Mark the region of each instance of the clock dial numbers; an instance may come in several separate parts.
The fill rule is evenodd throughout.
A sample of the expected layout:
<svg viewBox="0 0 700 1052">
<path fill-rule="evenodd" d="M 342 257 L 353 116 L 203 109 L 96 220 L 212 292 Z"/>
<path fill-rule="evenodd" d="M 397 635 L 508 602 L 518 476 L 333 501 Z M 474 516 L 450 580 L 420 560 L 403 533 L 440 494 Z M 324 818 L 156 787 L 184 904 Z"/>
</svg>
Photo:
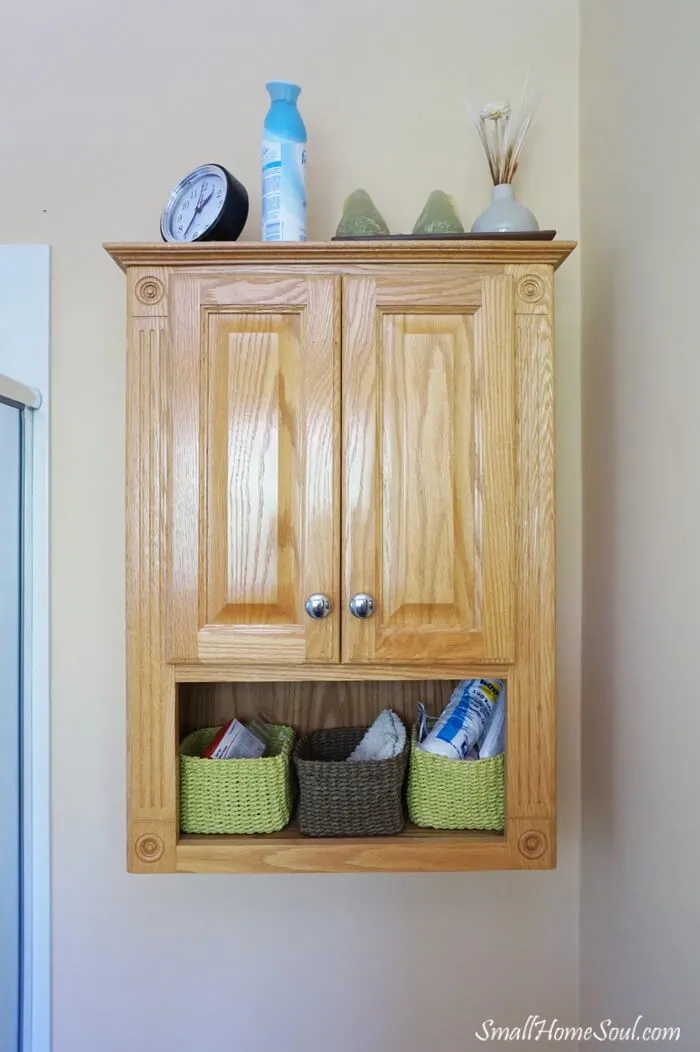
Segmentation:
<svg viewBox="0 0 700 1052">
<path fill-rule="evenodd" d="M 217 239 L 224 240 L 236 240 L 242 231 L 248 216 L 249 201 L 245 187 L 229 172 L 219 164 L 206 164 L 197 168 L 182 179 L 171 192 L 161 215 L 161 235 L 166 242 L 188 242 Z"/>
<path fill-rule="evenodd" d="M 192 173 L 181 182 L 172 193 L 161 219 L 161 231 L 166 241 L 195 241 L 213 227 L 220 215 L 226 200 L 226 178 L 224 173 L 217 165 L 206 165 Z"/>
</svg>

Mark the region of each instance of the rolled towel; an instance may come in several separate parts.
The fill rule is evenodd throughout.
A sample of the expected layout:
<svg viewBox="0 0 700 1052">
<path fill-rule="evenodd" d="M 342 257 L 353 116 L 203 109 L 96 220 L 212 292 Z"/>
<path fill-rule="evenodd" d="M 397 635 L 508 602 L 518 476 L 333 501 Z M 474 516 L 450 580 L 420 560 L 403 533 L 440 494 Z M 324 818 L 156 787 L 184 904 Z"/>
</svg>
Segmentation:
<svg viewBox="0 0 700 1052">
<path fill-rule="evenodd" d="M 398 755 L 403 751 L 406 741 L 406 729 L 400 718 L 390 709 L 386 709 L 377 717 L 353 752 L 348 758 L 348 762 L 355 762 L 371 760 L 384 760 L 392 758 Z"/>
</svg>

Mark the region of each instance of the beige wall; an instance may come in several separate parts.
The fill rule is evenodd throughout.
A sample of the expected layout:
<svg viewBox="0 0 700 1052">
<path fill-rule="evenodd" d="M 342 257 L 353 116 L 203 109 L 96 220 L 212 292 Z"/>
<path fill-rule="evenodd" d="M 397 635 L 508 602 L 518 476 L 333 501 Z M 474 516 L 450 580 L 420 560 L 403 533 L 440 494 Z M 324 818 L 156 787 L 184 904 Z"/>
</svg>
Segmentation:
<svg viewBox="0 0 700 1052">
<path fill-rule="evenodd" d="M 681 1025 L 684 1051 L 698 1049 L 700 858 L 693 808 L 699 798 L 700 548 L 700 347 L 697 330 L 700 132 L 698 124 L 700 8 L 690 0 L 586 0 L 582 5 L 582 178 L 584 346 L 584 581 L 583 819 L 581 1015 L 587 1021 L 609 1016 L 631 1022 L 642 1012 L 649 1023 Z"/>
<path fill-rule="evenodd" d="M 487 174 L 461 98 L 518 92 L 528 65 L 544 97 L 520 177 L 519 192 L 543 222 L 571 238 L 578 237 L 578 13 L 576 0 L 311 0 L 254 4 L 233 0 L 121 0 L 117 3 L 37 0 L 6 13 L 0 40 L 0 132 L 3 240 L 51 242 L 53 254 L 53 520 L 52 525 L 54 941 L 54 1052 L 193 1052 L 214 1028 L 230 1032 L 229 1047 L 256 1052 L 283 1040 L 290 1052 L 464 1050 L 484 1016 L 515 1024 L 533 1011 L 573 1021 L 577 1008 L 579 821 L 578 765 L 580 586 L 579 353 L 578 260 L 569 260 L 559 278 L 558 351 L 560 702 L 560 866 L 548 874 L 139 878 L 124 873 L 124 281 L 100 247 L 102 240 L 155 240 L 161 204 L 172 183 L 198 162 L 219 159 L 251 187 L 253 210 L 246 238 L 258 235 L 258 152 L 269 76 L 299 78 L 310 139 L 310 234 L 320 238 L 332 233 L 345 193 L 365 184 L 395 230 L 409 230 L 431 188 L 453 191 L 468 223 L 487 202 Z"/>
</svg>

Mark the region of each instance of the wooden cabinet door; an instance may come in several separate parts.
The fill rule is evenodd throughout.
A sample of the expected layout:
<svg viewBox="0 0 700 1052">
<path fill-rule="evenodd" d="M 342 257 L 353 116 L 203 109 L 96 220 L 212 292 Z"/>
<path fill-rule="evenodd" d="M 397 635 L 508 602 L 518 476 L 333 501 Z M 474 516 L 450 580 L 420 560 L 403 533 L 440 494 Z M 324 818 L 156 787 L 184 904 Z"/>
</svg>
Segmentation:
<svg viewBox="0 0 700 1052">
<path fill-rule="evenodd" d="M 343 542 L 344 548 L 342 662 L 398 662 L 511 661 L 514 648 L 514 310 L 511 280 L 499 267 L 378 267 L 376 274 L 343 279 Z M 374 613 L 364 621 L 351 615 L 348 608 L 352 596 L 367 592 L 374 601 Z"/>
<path fill-rule="evenodd" d="M 170 455 L 166 518 L 168 533 L 166 652 L 169 662 L 272 663 L 334 662 L 339 660 L 339 517 L 338 484 L 339 285 L 336 277 L 308 274 L 175 272 L 169 283 Z M 316 621 L 305 613 L 305 600 L 311 593 L 324 593 L 332 603 L 330 615 Z"/>
</svg>

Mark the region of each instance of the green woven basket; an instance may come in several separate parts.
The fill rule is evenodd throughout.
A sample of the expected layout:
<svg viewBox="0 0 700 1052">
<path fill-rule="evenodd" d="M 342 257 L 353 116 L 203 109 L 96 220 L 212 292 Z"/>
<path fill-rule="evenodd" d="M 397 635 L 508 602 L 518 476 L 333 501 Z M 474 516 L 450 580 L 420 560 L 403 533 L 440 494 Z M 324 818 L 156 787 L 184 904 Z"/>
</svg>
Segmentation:
<svg viewBox="0 0 700 1052">
<path fill-rule="evenodd" d="M 294 740 L 293 728 L 273 724 L 270 728 L 269 755 L 259 759 L 206 759 L 201 756 L 221 728 L 207 728 L 196 731 L 187 736 L 180 745 L 180 824 L 182 832 L 208 834 L 248 834 L 277 832 L 289 822 L 292 806 L 291 757 Z"/>
<path fill-rule="evenodd" d="M 439 829 L 460 829 L 503 830 L 505 790 L 504 781 L 504 753 L 489 759 L 473 761 L 451 759 L 417 749 L 417 733 L 414 725 L 412 732 L 407 798 L 409 817 L 415 825 Z"/>
</svg>

